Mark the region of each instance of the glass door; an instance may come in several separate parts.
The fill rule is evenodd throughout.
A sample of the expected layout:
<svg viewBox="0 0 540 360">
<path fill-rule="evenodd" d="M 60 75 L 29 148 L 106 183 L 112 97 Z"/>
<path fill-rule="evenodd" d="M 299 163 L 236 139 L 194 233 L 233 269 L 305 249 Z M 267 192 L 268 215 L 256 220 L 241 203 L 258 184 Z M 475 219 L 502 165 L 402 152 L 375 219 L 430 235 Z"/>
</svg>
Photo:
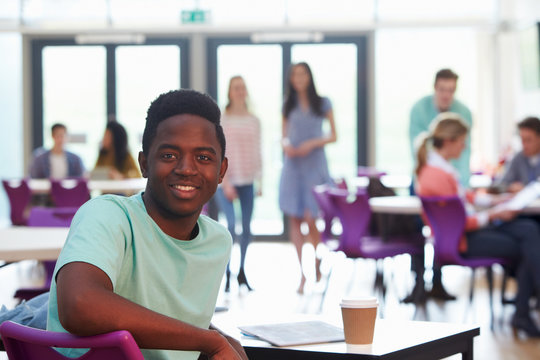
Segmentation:
<svg viewBox="0 0 540 360">
<path fill-rule="evenodd" d="M 278 189 L 282 163 L 282 154 L 280 142 L 281 133 L 283 94 L 287 73 L 291 63 L 304 61 L 311 65 L 319 95 L 328 97 L 332 101 L 338 134 L 338 143 L 329 145 L 326 149 L 331 175 L 335 177 L 352 177 L 356 175 L 357 165 L 366 163 L 367 155 L 367 136 L 366 63 L 366 35 L 352 38 L 326 38 L 322 43 L 252 43 L 250 39 L 233 38 L 221 39 L 209 39 L 208 44 L 208 92 L 215 97 L 222 109 L 227 101 L 227 89 L 230 76 L 242 75 L 246 82 L 251 102 L 251 110 L 260 118 L 262 125 L 263 159 L 263 194 L 255 202 L 252 231 L 257 239 L 269 236 L 273 239 L 286 237 L 283 217 L 278 204 Z"/>
<path fill-rule="evenodd" d="M 177 46 L 171 45 L 160 45 L 146 46 L 126 45 L 116 47 L 116 120 L 125 126 L 128 136 L 130 149 L 135 158 L 138 152 L 142 150 L 142 137 L 145 125 L 146 112 L 150 104 L 159 94 L 180 88 L 181 79 L 180 68 L 181 49 Z"/>
<path fill-rule="evenodd" d="M 32 41 L 33 136 L 32 143 L 33 149 L 44 147 L 49 149 L 52 144 L 50 129 L 54 123 L 60 122 L 66 125 L 70 134 L 67 148 L 81 156 L 87 171 L 92 170 L 96 161 L 106 122 L 115 119 L 125 126 L 128 133 L 131 153 L 136 158 L 141 148 L 142 132 L 144 128 L 147 109 L 151 101 L 164 92 L 182 87 L 189 87 L 188 64 L 188 41 L 181 39 L 169 39 L 149 38 L 142 44 L 113 44 L 109 43 L 86 45 L 79 44 L 73 39 L 42 39 Z"/>
</svg>

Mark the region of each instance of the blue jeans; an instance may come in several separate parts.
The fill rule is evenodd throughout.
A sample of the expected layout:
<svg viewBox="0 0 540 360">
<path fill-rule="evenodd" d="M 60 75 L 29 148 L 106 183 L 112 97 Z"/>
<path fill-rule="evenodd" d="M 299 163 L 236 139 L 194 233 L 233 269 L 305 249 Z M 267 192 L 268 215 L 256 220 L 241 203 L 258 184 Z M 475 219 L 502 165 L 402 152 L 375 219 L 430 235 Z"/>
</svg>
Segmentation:
<svg viewBox="0 0 540 360">
<path fill-rule="evenodd" d="M 509 259 L 513 265 L 517 267 L 517 273 L 518 291 L 516 297 L 516 312 L 522 314 L 528 313 L 529 309 L 529 297 L 540 294 L 540 229 L 534 220 L 518 218 L 513 220 L 467 233 L 467 240 L 468 248 L 465 256 L 470 257 L 499 257 Z"/>
<path fill-rule="evenodd" d="M 243 269 L 244 265 L 247 248 L 251 240 L 251 223 L 254 201 L 254 187 L 252 183 L 248 185 L 235 186 L 240 204 L 242 221 L 242 233 L 239 239 L 240 243 L 241 256 L 240 263 L 240 269 Z M 223 212 L 227 220 L 228 229 L 232 236 L 234 241 L 238 239 L 235 228 L 236 224 L 236 219 L 233 202 L 229 201 L 225 196 L 221 187 L 220 186 L 216 192 L 215 198 L 220 211 Z"/>
</svg>

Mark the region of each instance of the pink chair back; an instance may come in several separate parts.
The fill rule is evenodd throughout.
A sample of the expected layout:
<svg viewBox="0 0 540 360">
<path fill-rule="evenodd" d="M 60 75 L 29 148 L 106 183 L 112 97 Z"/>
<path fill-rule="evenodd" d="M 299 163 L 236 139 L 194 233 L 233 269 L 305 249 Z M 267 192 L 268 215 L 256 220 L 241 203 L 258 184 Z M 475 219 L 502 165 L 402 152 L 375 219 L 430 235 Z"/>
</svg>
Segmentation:
<svg viewBox="0 0 540 360">
<path fill-rule="evenodd" d="M 9 360 L 64 360 L 71 359 L 59 353 L 53 348 L 87 348 L 90 350 L 82 356 L 77 359 L 81 360 L 144 360 L 143 356 L 131 334 L 127 331 L 117 331 L 105 334 L 85 337 L 80 337 L 67 333 L 53 332 L 29 327 L 9 321 L 0 324 L 0 332 Z"/>
<path fill-rule="evenodd" d="M 88 180 L 84 178 L 71 178 L 67 179 L 63 179 L 59 180 L 51 179 L 51 195 L 54 202 L 57 207 L 79 207 L 87 201 L 89 200 L 90 196 L 88 185 Z"/>
<path fill-rule="evenodd" d="M 1 180 L 8 197 L 10 205 L 10 217 L 13 225 L 26 225 L 27 221 L 26 211 L 31 199 L 31 192 L 26 179 L 20 179 L 16 180 Z"/>
</svg>

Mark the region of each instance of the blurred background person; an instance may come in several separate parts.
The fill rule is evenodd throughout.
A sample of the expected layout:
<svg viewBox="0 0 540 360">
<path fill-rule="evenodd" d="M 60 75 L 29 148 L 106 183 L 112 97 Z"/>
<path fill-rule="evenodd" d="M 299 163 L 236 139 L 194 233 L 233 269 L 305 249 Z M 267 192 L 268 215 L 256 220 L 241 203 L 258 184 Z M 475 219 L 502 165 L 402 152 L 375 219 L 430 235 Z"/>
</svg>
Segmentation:
<svg viewBox="0 0 540 360">
<path fill-rule="evenodd" d="M 514 156 L 500 179 L 496 180 L 495 186 L 502 186 L 505 190 L 513 193 L 519 191 L 526 185 L 540 177 L 540 119 L 536 117 L 528 117 L 517 124 L 517 126 L 522 146 L 522 150 Z"/>
<path fill-rule="evenodd" d="M 469 128 L 472 128 L 472 117 L 471 112 L 468 107 L 454 97 L 457 86 L 458 75 L 449 69 L 441 69 L 436 73 L 434 85 L 434 93 L 422 98 L 414 104 L 411 110 L 410 115 L 409 137 L 413 158 L 417 155 L 414 146 L 414 142 L 419 134 L 429 130 L 430 125 L 439 113 L 446 112 L 450 112 L 459 114 Z M 470 175 L 470 140 L 467 138 L 466 147 L 459 158 L 452 161 L 452 164 L 458 169 L 460 176 L 459 181 L 467 188 Z"/>
<path fill-rule="evenodd" d="M 472 116 L 468 107 L 454 97 L 457 86 L 458 75 L 450 69 L 441 69 L 435 74 L 434 89 L 434 93 L 424 97 L 417 101 L 413 106 L 410 113 L 409 134 L 409 138 L 413 159 L 416 158 L 415 140 L 421 132 L 426 132 L 430 130 L 430 126 L 439 113 L 450 112 L 459 114 L 470 129 L 472 126 Z M 459 172 L 459 181 L 463 186 L 468 187 L 470 175 L 470 141 L 467 137 L 465 148 L 458 159 L 453 159 L 452 163 Z M 441 269 L 436 266 L 433 267 L 432 286 L 428 294 L 431 297 L 442 300 L 455 300 L 454 296 L 449 294 L 443 287 Z M 414 195 L 414 180 L 410 189 L 411 194 Z M 419 227 L 423 226 L 421 219 L 418 219 Z M 413 262 L 422 260 L 413 258 Z M 417 268 L 416 264 L 412 263 L 413 268 Z M 416 282 L 422 286 L 421 282 Z"/>
<path fill-rule="evenodd" d="M 248 290 L 252 290 L 247 280 L 244 267 L 247 249 L 252 237 L 251 232 L 251 222 L 254 204 L 254 196 L 262 194 L 262 181 L 261 136 L 260 123 L 259 119 L 249 111 L 247 104 L 248 94 L 244 79 L 240 76 L 235 76 L 230 79 L 228 93 L 228 101 L 221 120 L 227 142 L 226 155 L 229 161 L 229 167 L 221 185 L 219 186 L 215 196 L 219 209 L 226 217 L 229 230 L 235 241 L 239 239 L 240 249 L 240 263 L 237 278 L 239 286 L 245 285 Z M 236 216 L 234 206 L 236 199 L 239 203 L 242 221 L 242 232 L 239 237 L 236 233 Z M 228 264 L 226 272 L 225 292 L 230 291 L 230 268 Z"/>
<path fill-rule="evenodd" d="M 64 148 L 67 141 L 67 129 L 65 125 L 60 123 L 56 123 L 51 127 L 51 131 L 53 142 L 53 146 L 50 150 L 44 151 L 39 151 L 33 160 L 30 169 L 30 178 L 47 178 L 60 179 L 70 177 L 79 177 L 83 176 L 85 171 L 83 163 L 80 157 L 73 153 L 68 151 Z"/>
<path fill-rule="evenodd" d="M 292 66 L 289 74 L 285 101 L 283 107 L 282 130 L 282 144 L 284 155 L 283 165 L 279 188 L 279 202 L 280 208 L 288 218 L 289 224 L 289 237 L 295 246 L 300 264 L 301 272 L 301 278 L 298 293 L 303 293 L 306 280 L 302 265 L 302 250 L 305 239 L 301 229 L 302 223 L 306 223 L 308 228 L 307 240 L 315 247 L 315 268 L 317 281 L 321 279 L 320 264 L 320 259 L 317 255 L 317 247 L 320 241 L 320 234 L 316 226 L 316 219 L 319 211 L 317 204 L 312 194 L 312 188 L 316 185 L 332 182 L 329 172 L 324 146 L 337 140 L 336 130 L 331 102 L 328 98 L 319 96 L 316 90 L 311 70 L 307 63 L 299 63 Z M 323 134 L 322 128 L 325 118 L 329 121 L 330 134 Z"/>
<path fill-rule="evenodd" d="M 436 127 L 423 139 L 417 155 L 417 194 L 424 196 L 460 196 L 467 212 L 464 234 L 458 250 L 466 257 L 488 257 L 507 258 L 517 269 L 518 290 L 516 297 L 516 309 L 511 322 L 515 331 L 522 331 L 532 337 L 540 337 L 540 331 L 530 315 L 530 298 L 540 293 L 540 231 L 537 223 L 529 219 L 515 218 L 518 212 L 496 205 L 508 198 L 485 194 L 479 195 L 467 190 L 459 183 L 457 170 L 449 161 L 459 158 L 465 148 L 468 128 L 458 115 L 451 113 L 444 113 L 439 116 Z M 477 212 L 474 205 L 482 205 L 485 210 Z"/>
<path fill-rule="evenodd" d="M 98 158 L 94 170 L 98 169 L 105 170 L 109 178 L 117 180 L 127 178 L 134 178 L 141 177 L 141 173 L 137 164 L 134 160 L 129 151 L 128 144 L 128 137 L 125 128 L 119 123 L 115 121 L 111 121 L 107 123 L 105 132 L 102 140 Z"/>
</svg>

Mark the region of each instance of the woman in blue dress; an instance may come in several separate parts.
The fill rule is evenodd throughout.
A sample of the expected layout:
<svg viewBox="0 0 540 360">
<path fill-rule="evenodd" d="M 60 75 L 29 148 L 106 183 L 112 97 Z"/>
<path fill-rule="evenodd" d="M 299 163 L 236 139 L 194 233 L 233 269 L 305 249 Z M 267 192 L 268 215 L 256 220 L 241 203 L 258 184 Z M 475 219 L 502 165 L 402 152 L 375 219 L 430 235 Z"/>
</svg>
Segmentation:
<svg viewBox="0 0 540 360">
<path fill-rule="evenodd" d="M 316 248 L 320 241 L 320 234 L 316 226 L 316 220 L 318 213 L 318 207 L 311 191 L 313 186 L 325 183 L 330 183 L 331 179 L 324 150 L 324 146 L 329 143 L 335 142 L 337 138 L 332 106 L 328 98 L 319 96 L 316 90 L 310 68 L 307 63 L 299 63 L 291 66 L 286 97 L 283 108 L 282 141 L 284 160 L 279 189 L 279 199 L 280 209 L 287 215 L 289 223 L 289 236 L 296 248 L 302 274 L 298 292 L 303 293 L 306 280 L 302 266 L 302 248 L 306 239 Z M 320 281 L 320 259 L 316 256 L 315 262 L 316 280 Z M 323 134 L 322 127 L 324 119 L 329 120 L 330 134 Z M 301 230 L 302 222 L 307 224 L 308 234 L 304 235 Z"/>
</svg>

